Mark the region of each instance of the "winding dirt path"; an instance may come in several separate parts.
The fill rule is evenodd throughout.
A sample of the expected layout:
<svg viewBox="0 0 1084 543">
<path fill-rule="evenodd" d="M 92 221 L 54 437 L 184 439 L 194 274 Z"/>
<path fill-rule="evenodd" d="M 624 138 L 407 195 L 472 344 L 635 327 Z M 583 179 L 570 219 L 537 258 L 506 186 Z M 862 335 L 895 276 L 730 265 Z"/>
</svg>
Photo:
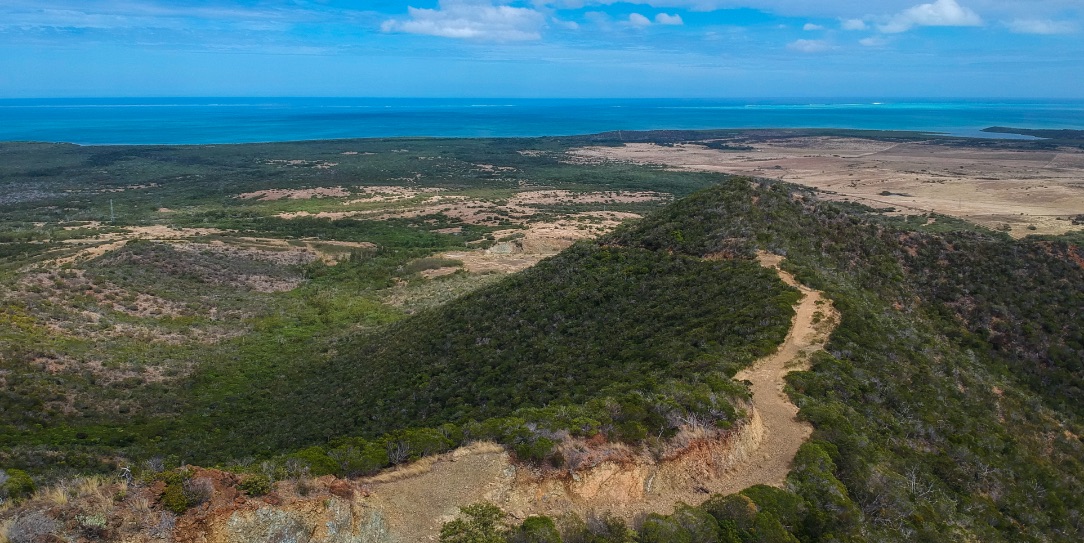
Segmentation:
<svg viewBox="0 0 1084 543">
<path fill-rule="evenodd" d="M 736 492 L 757 484 L 782 486 L 798 448 L 810 437 L 812 426 L 796 419 L 798 409 L 784 393 L 784 377 L 792 371 L 808 370 L 812 353 L 821 350 L 839 321 L 839 316 L 829 300 L 820 293 L 797 282 L 792 275 L 778 268 L 783 257 L 761 252 L 757 257 L 762 266 L 773 268 L 784 282 L 802 291 L 803 297 L 795 307 L 796 312 L 791 329 L 777 352 L 758 361 L 750 367 L 738 373 L 734 379 L 751 381 L 754 408 L 761 418 L 764 435 L 756 454 L 737 477 L 731 480 L 730 491 Z"/>
</svg>

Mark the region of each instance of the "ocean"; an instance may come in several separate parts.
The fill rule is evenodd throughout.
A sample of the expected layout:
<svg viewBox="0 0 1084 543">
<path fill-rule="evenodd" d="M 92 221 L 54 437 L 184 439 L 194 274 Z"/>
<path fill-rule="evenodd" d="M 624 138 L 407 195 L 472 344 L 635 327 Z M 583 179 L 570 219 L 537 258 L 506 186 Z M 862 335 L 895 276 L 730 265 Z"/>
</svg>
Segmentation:
<svg viewBox="0 0 1084 543">
<path fill-rule="evenodd" d="M 37 141 L 85 144 L 205 144 L 385 137 L 520 137 L 574 135 L 621 130 L 743 128 L 831 128 L 920 131 L 972 137 L 1013 137 L 981 133 L 980 129 L 993 126 L 1084 129 L 1084 101 L 974 101 L 819 99 L 800 100 L 560 99 L 192 98 L 116 99 L 0 99 L 0 141 Z"/>
</svg>

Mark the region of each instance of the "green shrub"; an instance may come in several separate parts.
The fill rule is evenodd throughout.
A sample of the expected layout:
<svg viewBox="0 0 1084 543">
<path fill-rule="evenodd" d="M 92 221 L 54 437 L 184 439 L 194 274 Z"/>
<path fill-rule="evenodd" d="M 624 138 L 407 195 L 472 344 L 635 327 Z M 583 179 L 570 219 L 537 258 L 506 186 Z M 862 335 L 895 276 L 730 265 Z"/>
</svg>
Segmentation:
<svg viewBox="0 0 1084 543">
<path fill-rule="evenodd" d="M 757 515 L 752 532 L 753 536 L 750 540 L 750 543 L 799 543 L 799 540 L 784 527 L 776 516 L 768 512 L 762 512 Z"/>
<path fill-rule="evenodd" d="M 181 483 L 168 483 L 160 498 L 160 502 L 164 508 L 178 515 L 182 514 L 189 508 L 188 499 Z"/>
<path fill-rule="evenodd" d="M 440 543 L 506 543 L 510 532 L 505 524 L 505 514 L 501 509 L 494 505 L 486 503 L 479 503 L 466 506 L 461 509 L 463 518 L 458 518 L 443 525 L 440 534 Z"/>
<path fill-rule="evenodd" d="M 269 493 L 272 488 L 272 482 L 265 474 L 252 474 L 245 477 L 238 486 L 245 494 L 251 497 L 261 496 Z"/>
<path fill-rule="evenodd" d="M 648 515 L 640 530 L 639 543 L 719 543 L 721 536 L 719 526 L 715 519 L 706 511 L 683 504 L 679 504 L 672 515 L 666 516 L 655 514 Z"/>
<path fill-rule="evenodd" d="M 733 523 L 738 530 L 748 530 L 752 528 L 759 509 L 754 501 L 746 495 L 740 494 L 734 494 L 726 496 L 714 495 L 700 507 L 710 514 L 721 524 L 728 521 Z"/>
<path fill-rule="evenodd" d="M 163 472 L 156 478 L 166 483 L 165 489 L 159 499 L 164 508 L 178 515 L 183 514 L 190 506 L 195 505 L 189 495 L 191 491 L 186 492 L 186 484 L 191 480 L 191 475 L 186 470 L 180 469 Z"/>
<path fill-rule="evenodd" d="M 553 519 L 546 516 L 531 516 L 526 519 L 515 532 L 511 539 L 513 543 L 562 543 L 561 536 Z"/>
<path fill-rule="evenodd" d="M 807 506 L 802 498 L 785 490 L 764 485 L 757 485 L 741 491 L 741 495 L 747 496 L 754 501 L 760 513 L 769 512 L 776 516 L 782 524 L 790 530 L 794 531 L 799 528 L 807 512 Z"/>
<path fill-rule="evenodd" d="M 322 447 L 314 446 L 302 450 L 286 457 L 295 460 L 308 467 L 310 473 L 314 476 L 320 476 L 339 473 L 340 466 Z"/>
<path fill-rule="evenodd" d="M 590 536 L 588 540 L 592 543 L 632 543 L 636 541 L 636 533 L 628 527 L 624 520 L 609 513 L 604 513 L 601 515 L 593 516 L 588 518 L 587 525 Z"/>
<path fill-rule="evenodd" d="M 0 470 L 0 473 L 6 473 L 6 479 L 0 487 L 0 497 L 6 496 L 8 498 L 18 502 L 30 497 L 37 490 L 33 480 L 26 471 L 15 469 L 9 469 L 8 471 Z"/>
</svg>

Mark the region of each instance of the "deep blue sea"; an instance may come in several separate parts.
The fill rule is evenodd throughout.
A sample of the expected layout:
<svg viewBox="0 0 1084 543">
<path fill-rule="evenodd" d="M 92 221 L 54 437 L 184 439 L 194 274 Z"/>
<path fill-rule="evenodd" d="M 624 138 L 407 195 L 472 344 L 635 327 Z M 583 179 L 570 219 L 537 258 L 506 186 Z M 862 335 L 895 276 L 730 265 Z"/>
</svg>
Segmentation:
<svg viewBox="0 0 1084 543">
<path fill-rule="evenodd" d="M 129 99 L 14 99 L 0 100 L 0 141 L 40 141 L 88 144 L 199 144 L 413 136 L 452 137 L 506 137 L 585 134 L 616 130 L 743 128 L 835 128 L 924 131 L 966 136 L 993 137 L 978 130 L 995 125 L 1028 128 L 1059 128 L 1084 129 L 1084 101 L 971 101 L 820 99 L 757 100 L 449 99 L 243 98 Z"/>
</svg>

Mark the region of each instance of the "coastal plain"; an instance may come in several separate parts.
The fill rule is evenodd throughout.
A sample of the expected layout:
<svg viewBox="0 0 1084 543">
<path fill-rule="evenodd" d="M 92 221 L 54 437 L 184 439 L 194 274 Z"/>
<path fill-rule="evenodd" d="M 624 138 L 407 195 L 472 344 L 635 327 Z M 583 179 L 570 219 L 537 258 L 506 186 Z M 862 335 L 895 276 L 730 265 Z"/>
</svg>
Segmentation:
<svg viewBox="0 0 1084 543">
<path fill-rule="evenodd" d="M 1072 221 L 1084 211 L 1084 150 L 1074 146 L 1035 149 L 1020 145 L 940 138 L 888 141 L 878 138 L 810 136 L 799 133 L 777 134 L 765 132 L 663 146 L 653 143 L 631 143 L 621 146 L 591 146 L 570 151 L 585 162 L 604 160 L 657 165 L 689 171 L 715 172 L 777 179 L 818 189 L 825 198 L 859 202 L 875 208 L 893 208 L 897 214 L 941 214 L 963 219 L 988 228 L 1007 231 L 1016 238 L 1031 234 L 1059 234 L 1084 228 L 1084 221 Z"/>
</svg>

